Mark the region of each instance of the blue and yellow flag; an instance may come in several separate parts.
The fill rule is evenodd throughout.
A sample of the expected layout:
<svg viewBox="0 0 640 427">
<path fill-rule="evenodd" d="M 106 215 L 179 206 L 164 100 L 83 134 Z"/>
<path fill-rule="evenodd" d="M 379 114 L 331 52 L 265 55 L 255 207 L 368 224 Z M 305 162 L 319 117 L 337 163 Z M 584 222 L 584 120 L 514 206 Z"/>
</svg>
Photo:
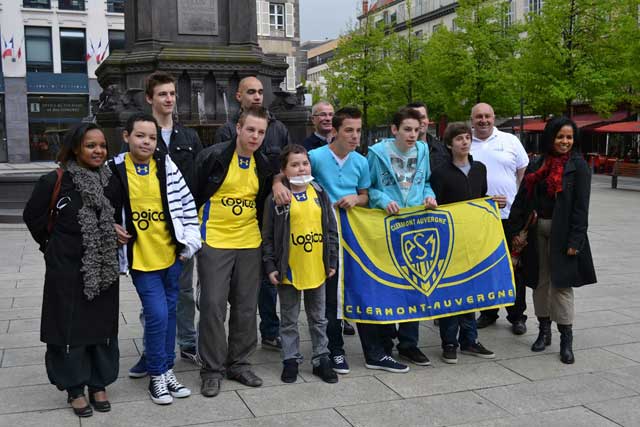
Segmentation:
<svg viewBox="0 0 640 427">
<path fill-rule="evenodd" d="M 511 305 L 515 302 L 515 282 L 509 253 L 496 203 L 487 198 L 446 205 L 432 211 L 414 207 L 402 209 L 398 215 L 388 215 L 384 211 L 356 207 L 347 211 L 339 210 L 338 221 L 341 232 L 340 245 L 341 268 L 340 277 L 343 318 L 359 322 L 376 323 L 387 323 L 422 320 Z"/>
</svg>

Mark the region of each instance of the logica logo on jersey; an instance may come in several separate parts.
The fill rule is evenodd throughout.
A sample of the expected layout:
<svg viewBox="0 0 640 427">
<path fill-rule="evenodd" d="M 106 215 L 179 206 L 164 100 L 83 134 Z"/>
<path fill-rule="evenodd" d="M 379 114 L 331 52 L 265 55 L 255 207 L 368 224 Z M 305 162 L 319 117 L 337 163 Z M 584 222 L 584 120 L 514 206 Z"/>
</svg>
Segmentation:
<svg viewBox="0 0 640 427">
<path fill-rule="evenodd" d="M 157 222 L 158 221 L 165 222 L 165 216 L 164 212 L 153 211 L 149 209 L 150 210 L 140 212 L 136 211 L 132 211 L 132 221 L 137 224 L 137 229 L 143 231 L 148 229 L 151 221 Z"/>
<path fill-rule="evenodd" d="M 233 214 L 237 216 L 242 215 L 244 208 L 251 209 L 256 209 L 256 204 L 254 200 L 250 200 L 228 197 L 222 198 L 221 202 L 223 207 L 231 208 Z"/>
<path fill-rule="evenodd" d="M 309 233 L 302 235 L 294 235 L 292 232 L 291 237 L 292 244 L 295 246 L 303 246 L 304 251 L 308 253 L 312 252 L 314 243 L 323 243 L 323 235 L 320 233 Z"/>
</svg>

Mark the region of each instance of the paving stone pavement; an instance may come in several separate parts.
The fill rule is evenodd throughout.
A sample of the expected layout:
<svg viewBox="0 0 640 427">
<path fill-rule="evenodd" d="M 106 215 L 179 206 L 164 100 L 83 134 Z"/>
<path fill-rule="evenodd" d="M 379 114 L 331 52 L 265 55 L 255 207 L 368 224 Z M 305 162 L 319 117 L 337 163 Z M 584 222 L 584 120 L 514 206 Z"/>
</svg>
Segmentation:
<svg viewBox="0 0 640 427">
<path fill-rule="evenodd" d="M 576 290 L 575 365 L 561 365 L 558 356 L 558 334 L 554 331 L 553 345 L 542 353 L 533 353 L 528 349 L 538 331 L 529 290 L 528 333 L 522 336 L 513 336 L 503 315 L 496 325 L 480 331 L 481 342 L 497 354 L 496 360 L 483 360 L 460 354 L 457 366 L 441 363 L 438 331 L 431 321 L 422 322 L 420 346 L 433 362 L 431 367 L 412 366 L 408 374 L 389 374 L 365 369 L 358 337 L 344 337 L 352 371 L 333 386 L 323 383 L 313 376 L 308 362 L 302 366 L 299 381 L 286 385 L 279 380 L 281 365 L 279 353 L 258 349 L 252 357 L 256 373 L 264 378 L 264 387 L 253 389 L 225 380 L 219 397 L 207 399 L 199 395 L 199 377 L 197 367 L 178 359 L 175 370 L 186 385 L 194 391 L 193 395 L 164 408 L 152 404 L 146 392 L 147 380 L 127 378 L 127 370 L 138 360 L 142 344 L 142 330 L 138 322 L 139 302 L 129 278 L 121 282 L 120 377 L 108 390 L 113 406 L 112 412 L 81 420 L 74 416 L 66 403 L 65 395 L 49 384 L 44 365 L 44 346 L 39 340 L 39 321 L 45 263 L 23 225 L 0 225 L 0 331 L 0 426 L 152 426 L 204 425 L 209 426 L 485 426 L 640 426 L 640 226 L 640 180 L 621 180 L 620 190 L 611 190 L 608 177 L 596 176 L 593 180 L 591 204 L 590 237 L 600 283 Z M 301 316 L 302 351 L 309 360 L 311 349 L 305 316 Z"/>
</svg>

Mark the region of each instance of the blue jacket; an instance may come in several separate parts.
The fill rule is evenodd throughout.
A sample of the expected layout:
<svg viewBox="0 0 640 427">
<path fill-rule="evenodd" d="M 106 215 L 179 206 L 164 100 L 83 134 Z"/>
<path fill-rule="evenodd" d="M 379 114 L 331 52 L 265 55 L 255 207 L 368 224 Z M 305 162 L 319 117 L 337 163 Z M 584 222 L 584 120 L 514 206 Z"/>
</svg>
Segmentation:
<svg viewBox="0 0 640 427">
<path fill-rule="evenodd" d="M 371 186 L 369 190 L 369 207 L 384 209 L 391 201 L 395 201 L 400 207 L 421 206 L 426 197 L 436 197 L 429 182 L 431 173 L 430 169 L 429 152 L 427 145 L 421 141 L 416 142 L 417 154 L 417 163 L 414 179 L 405 203 L 385 146 L 387 142 L 394 141 L 391 139 L 386 139 L 369 148 L 368 159 L 371 177 Z"/>
</svg>

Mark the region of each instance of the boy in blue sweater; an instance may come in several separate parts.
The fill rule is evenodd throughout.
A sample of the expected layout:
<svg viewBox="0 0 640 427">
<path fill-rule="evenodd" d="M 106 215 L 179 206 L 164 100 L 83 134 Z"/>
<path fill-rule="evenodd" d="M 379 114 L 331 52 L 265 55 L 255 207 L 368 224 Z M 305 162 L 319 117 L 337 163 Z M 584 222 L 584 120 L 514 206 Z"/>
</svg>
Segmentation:
<svg viewBox="0 0 640 427">
<path fill-rule="evenodd" d="M 418 140 L 421 115 L 415 109 L 403 108 L 394 115 L 391 130 L 395 138 L 384 141 L 371 147 L 368 154 L 371 179 L 371 186 L 369 190 L 369 204 L 371 208 L 385 209 L 388 214 L 397 214 L 401 208 L 423 205 L 426 209 L 436 208 L 437 204 L 434 193 L 429 182 L 430 173 L 429 148 L 426 143 Z M 403 322 L 399 328 L 397 334 L 399 340 L 398 351 L 401 357 L 415 364 L 425 366 L 430 364 L 428 357 L 418 348 L 419 330 L 419 322 Z M 394 344 L 391 338 L 396 335 L 394 324 L 386 325 L 387 330 L 384 341 L 385 353 L 391 354 Z"/>
</svg>

